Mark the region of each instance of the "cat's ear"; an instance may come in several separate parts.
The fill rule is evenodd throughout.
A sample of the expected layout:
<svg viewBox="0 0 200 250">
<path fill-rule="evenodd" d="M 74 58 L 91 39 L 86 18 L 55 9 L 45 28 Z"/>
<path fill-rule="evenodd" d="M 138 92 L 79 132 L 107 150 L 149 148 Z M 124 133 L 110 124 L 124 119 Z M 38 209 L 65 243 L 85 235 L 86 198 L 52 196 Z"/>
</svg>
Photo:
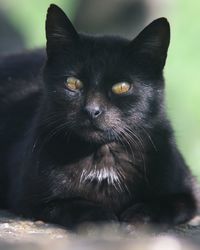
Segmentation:
<svg viewBox="0 0 200 250">
<path fill-rule="evenodd" d="M 137 57 L 141 58 L 144 64 L 149 65 L 151 64 L 161 70 L 162 70 L 165 64 L 166 59 L 167 55 L 167 51 L 169 46 L 170 38 L 170 27 L 168 22 L 166 18 L 159 18 L 154 21 L 147 26 L 129 45 L 129 47 Z"/>
<path fill-rule="evenodd" d="M 47 55 L 50 56 L 54 51 L 58 52 L 61 49 L 67 48 L 71 46 L 77 42 L 79 38 L 78 34 L 70 21 L 64 12 L 57 6 L 53 4 L 52 3 L 48 9 L 46 20 L 46 29 L 47 49 Z"/>
</svg>

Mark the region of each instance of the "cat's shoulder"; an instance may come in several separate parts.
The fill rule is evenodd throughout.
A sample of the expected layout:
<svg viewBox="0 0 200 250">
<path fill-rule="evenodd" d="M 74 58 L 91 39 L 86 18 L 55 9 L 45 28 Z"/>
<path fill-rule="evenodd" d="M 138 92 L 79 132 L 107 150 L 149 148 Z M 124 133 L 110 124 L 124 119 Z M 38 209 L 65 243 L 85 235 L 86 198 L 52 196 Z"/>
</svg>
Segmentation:
<svg viewBox="0 0 200 250">
<path fill-rule="evenodd" d="M 21 53 L 2 55 L 0 57 L 0 98 L 2 103 L 16 101 L 22 98 L 26 97 L 30 94 L 38 92 L 41 87 L 41 78 L 42 80 L 41 74 L 43 66 L 46 60 L 45 49 L 37 49 L 35 50 L 28 51 Z"/>
<path fill-rule="evenodd" d="M 37 49 L 33 50 L 27 51 L 20 53 L 10 54 L 6 54 L 0 55 L 0 81 L 5 80 L 10 77 L 11 78 L 12 77 L 19 78 L 30 77 L 30 73 L 33 77 L 36 74 L 38 74 L 46 59 L 45 50 L 43 49 Z"/>
</svg>

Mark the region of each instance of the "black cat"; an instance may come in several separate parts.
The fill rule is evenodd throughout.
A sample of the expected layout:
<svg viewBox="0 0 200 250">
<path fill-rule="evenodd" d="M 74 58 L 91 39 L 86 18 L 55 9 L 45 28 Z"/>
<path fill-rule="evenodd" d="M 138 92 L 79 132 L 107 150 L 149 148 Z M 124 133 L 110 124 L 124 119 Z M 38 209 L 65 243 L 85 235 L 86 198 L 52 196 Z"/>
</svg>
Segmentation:
<svg viewBox="0 0 200 250">
<path fill-rule="evenodd" d="M 55 5 L 51 5 L 48 11 L 46 23 L 47 51 L 47 61 L 42 50 L 20 55 L 8 56 L 0 60 L 0 164 L 1 170 L 0 174 L 1 188 L 0 195 L 1 207 L 8 208 L 17 213 L 30 217 L 60 224 L 70 228 L 86 221 L 110 221 L 114 220 L 131 223 L 154 223 L 172 225 L 185 222 L 195 215 L 197 208 L 194 186 L 195 182 L 176 146 L 172 129 L 165 112 L 163 70 L 170 38 L 169 24 L 165 18 L 157 19 L 148 26 L 132 41 L 119 37 L 105 36 L 101 37 L 78 34 L 62 10 Z"/>
</svg>

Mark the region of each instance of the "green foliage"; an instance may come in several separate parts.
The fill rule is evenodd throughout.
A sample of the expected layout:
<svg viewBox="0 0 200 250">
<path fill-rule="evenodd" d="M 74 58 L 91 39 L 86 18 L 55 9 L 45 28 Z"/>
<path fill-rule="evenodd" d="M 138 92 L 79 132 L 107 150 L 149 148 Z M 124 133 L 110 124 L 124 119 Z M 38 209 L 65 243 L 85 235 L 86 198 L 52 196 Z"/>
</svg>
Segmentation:
<svg viewBox="0 0 200 250">
<path fill-rule="evenodd" d="M 172 29 L 172 36 L 168 59 L 165 74 L 167 82 L 167 96 L 168 112 L 174 125 L 175 130 L 178 143 L 181 150 L 188 163 L 194 171 L 194 174 L 200 178 L 200 52 L 199 48 L 200 40 L 199 12 L 200 6 L 200 2 L 196 1 L 195 2 L 184 0 L 179 0 L 171 15 L 170 21 Z"/>
<path fill-rule="evenodd" d="M 22 0 L 15 0 L 9 1 L 4 0 L 1 7 L 5 11 L 11 22 L 14 27 L 21 33 L 25 40 L 27 48 L 32 48 L 39 47 L 45 44 L 45 32 L 44 34 L 45 27 L 45 23 L 46 13 L 47 9 L 51 3 L 54 3 L 61 7 L 68 15 L 73 22 L 74 12 L 75 14 L 76 6 L 79 0 L 53 0 L 55 1 L 49 0 L 36 0 L 32 1 Z"/>
</svg>

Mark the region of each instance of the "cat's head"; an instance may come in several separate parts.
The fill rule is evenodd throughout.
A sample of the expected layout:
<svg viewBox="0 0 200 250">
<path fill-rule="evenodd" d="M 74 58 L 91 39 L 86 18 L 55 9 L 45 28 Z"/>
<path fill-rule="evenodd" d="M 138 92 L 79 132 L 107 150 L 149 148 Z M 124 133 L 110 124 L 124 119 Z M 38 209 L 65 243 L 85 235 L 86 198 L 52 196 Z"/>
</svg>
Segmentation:
<svg viewBox="0 0 200 250">
<path fill-rule="evenodd" d="M 162 73 L 166 58 L 170 37 L 170 31 L 168 21 L 164 18 L 157 19 L 144 29 L 136 38 L 131 41 L 123 38 L 108 36 L 90 36 L 83 34 L 78 34 L 73 26 L 62 10 L 55 5 L 51 5 L 48 11 L 46 23 L 47 51 L 47 62 L 44 72 L 44 76 L 47 92 L 47 99 L 49 106 L 49 116 L 54 119 L 55 125 L 63 131 L 70 131 L 89 141 L 102 143 L 114 140 L 122 140 L 128 137 L 133 137 L 133 134 L 137 134 L 137 130 L 152 126 L 162 113 L 163 105 L 163 91 L 164 83 Z"/>
</svg>

